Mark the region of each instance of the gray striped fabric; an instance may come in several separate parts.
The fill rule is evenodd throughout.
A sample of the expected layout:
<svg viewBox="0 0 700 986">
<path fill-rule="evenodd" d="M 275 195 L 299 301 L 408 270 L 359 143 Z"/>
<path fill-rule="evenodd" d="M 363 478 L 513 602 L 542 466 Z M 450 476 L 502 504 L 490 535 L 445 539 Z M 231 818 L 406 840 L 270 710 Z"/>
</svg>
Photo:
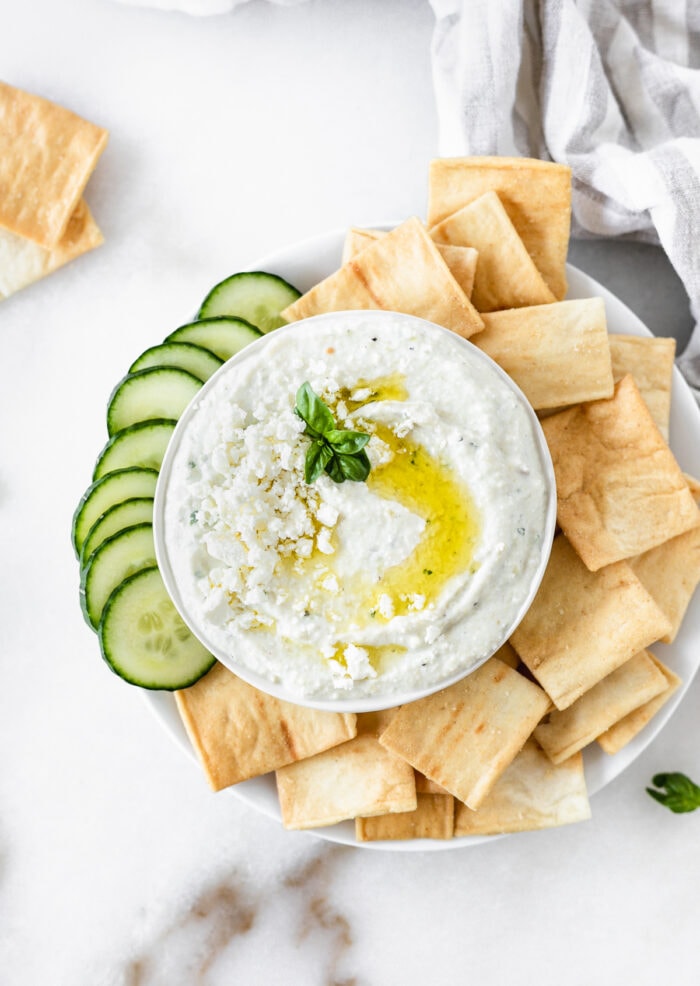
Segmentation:
<svg viewBox="0 0 700 986">
<path fill-rule="evenodd" d="M 573 235 L 625 236 L 661 244 L 687 289 L 694 319 L 700 321 L 700 48 L 700 0 L 430 0 L 437 18 L 433 42 L 433 69 L 440 128 L 440 154 L 446 156 L 495 154 L 533 156 L 570 165 L 573 173 Z M 700 327 L 677 363 L 700 400 Z"/>
</svg>

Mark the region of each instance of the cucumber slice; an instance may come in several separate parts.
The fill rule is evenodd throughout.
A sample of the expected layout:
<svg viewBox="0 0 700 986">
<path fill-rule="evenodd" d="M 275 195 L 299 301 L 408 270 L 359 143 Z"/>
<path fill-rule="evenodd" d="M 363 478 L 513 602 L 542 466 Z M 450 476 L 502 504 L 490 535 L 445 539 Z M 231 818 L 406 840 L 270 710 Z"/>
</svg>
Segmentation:
<svg viewBox="0 0 700 986">
<path fill-rule="evenodd" d="M 126 376 L 117 384 L 110 398 L 107 413 L 107 426 L 110 437 L 131 425 L 142 421 L 161 418 L 177 420 L 182 412 L 202 386 L 202 382 L 186 370 L 172 367 L 152 367 Z"/>
<path fill-rule="evenodd" d="M 80 555 L 80 565 L 82 570 L 90 556 L 107 538 L 128 527 L 143 523 L 152 523 L 154 497 L 135 497 L 116 504 L 109 508 L 92 526 L 83 544 Z"/>
<path fill-rule="evenodd" d="M 112 592 L 124 579 L 138 571 L 156 564 L 152 523 L 143 523 L 123 530 L 106 539 L 88 558 L 81 577 L 80 594 L 81 605 L 87 621 L 93 628 L 97 628 L 106 602 Z"/>
<path fill-rule="evenodd" d="M 81 499 L 73 516 L 72 529 L 72 541 L 76 555 L 79 556 L 85 539 L 94 523 L 111 507 L 115 504 L 134 497 L 154 497 L 159 472 L 151 468 L 131 467 L 106 474 L 89 487 Z"/>
<path fill-rule="evenodd" d="M 98 457 L 93 474 L 94 481 L 107 473 L 131 466 L 139 466 L 160 470 L 161 463 L 177 421 L 166 419 L 151 419 L 132 425 L 116 433 L 107 443 Z"/>
<path fill-rule="evenodd" d="M 158 568 L 154 566 L 134 574 L 119 585 L 111 594 L 105 606 L 99 628 L 100 643 L 103 657 L 114 672 L 128 682 L 149 689 L 176 690 L 192 685 L 214 665 L 215 659 L 188 630 L 168 596 Z"/>
<path fill-rule="evenodd" d="M 300 292 L 281 277 L 265 272 L 242 272 L 230 276 L 215 286 L 206 297 L 199 311 L 198 318 L 202 319 L 225 315 L 243 318 L 265 333 L 286 324 L 280 313 L 288 306 L 300 297 Z"/>
<path fill-rule="evenodd" d="M 139 356 L 129 368 L 130 374 L 142 369 L 150 368 L 156 366 L 167 366 L 185 369 L 204 382 L 222 365 L 223 360 L 207 349 L 189 342 L 171 342 L 154 346 L 148 349 Z"/>
<path fill-rule="evenodd" d="M 214 318 L 198 320 L 179 327 L 166 338 L 165 342 L 189 342 L 208 348 L 223 360 L 227 360 L 263 334 L 254 326 L 240 318 L 218 317 Z"/>
</svg>

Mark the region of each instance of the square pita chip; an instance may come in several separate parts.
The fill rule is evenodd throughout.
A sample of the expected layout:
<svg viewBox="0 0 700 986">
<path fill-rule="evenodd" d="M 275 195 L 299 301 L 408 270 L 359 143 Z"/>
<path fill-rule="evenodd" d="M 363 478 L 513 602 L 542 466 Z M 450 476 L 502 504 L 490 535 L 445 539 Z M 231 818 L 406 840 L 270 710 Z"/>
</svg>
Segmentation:
<svg viewBox="0 0 700 986">
<path fill-rule="evenodd" d="M 554 711 L 546 715 L 534 732 L 534 736 L 554 764 L 559 764 L 578 752 L 630 712 L 654 698 L 669 687 L 667 681 L 647 652 L 643 651 L 631 658 L 592 688 L 564 711 Z"/>
<path fill-rule="evenodd" d="M 417 808 L 412 811 L 356 818 L 356 837 L 358 841 L 399 840 L 424 838 L 443 839 L 452 839 L 454 824 L 454 798 L 447 794 L 419 793 L 417 797 Z"/>
<path fill-rule="evenodd" d="M 650 656 L 660 672 L 666 679 L 666 689 L 654 698 L 630 713 L 597 738 L 597 742 L 605 752 L 612 755 L 618 752 L 640 733 L 672 696 L 682 683 L 680 678 L 651 653 Z"/>
<path fill-rule="evenodd" d="M 616 383 L 628 373 L 632 376 L 656 424 L 664 438 L 668 443 L 673 371 L 676 343 L 675 338 L 642 337 L 610 334 L 609 341 L 614 379 Z"/>
<path fill-rule="evenodd" d="M 401 707 L 380 737 L 380 742 L 388 749 L 409 762 L 420 772 L 472 807 L 479 807 L 496 780 L 520 750 L 549 706 L 549 700 L 540 688 L 500 661 L 492 658 L 459 682 L 430 696 Z"/>
<path fill-rule="evenodd" d="M 562 300 L 566 294 L 566 258 L 568 250 L 571 209 L 571 170 L 567 166 L 526 158 L 486 157 L 436 159 L 430 164 L 428 225 L 432 227 L 488 191 L 496 192 L 537 268 L 557 299 Z"/>
<path fill-rule="evenodd" d="M 473 303 L 480 313 L 550 303 L 556 300 L 533 261 L 495 192 L 489 191 L 430 229 L 430 234 L 436 243 L 471 247 L 477 250 L 479 257 L 472 294 Z"/>
<path fill-rule="evenodd" d="M 417 805 L 415 782 L 412 768 L 404 761 L 390 753 L 371 735 L 365 734 L 317 755 L 288 765 L 277 770 L 277 787 L 283 823 L 287 829 L 303 829 L 329 825 L 358 816 L 413 811 Z"/>
<path fill-rule="evenodd" d="M 501 776 L 481 806 L 475 811 L 458 802 L 455 806 L 454 836 L 493 835 L 541 829 L 573 823 L 589 819 L 591 815 L 584 774 L 582 757 L 579 753 L 558 765 L 554 765 L 534 740 L 528 740 L 523 749 Z"/>
<path fill-rule="evenodd" d="M 478 252 L 471 247 L 453 246 L 437 243 L 437 247 L 455 279 L 465 293 L 467 297 L 471 299 L 478 258 Z M 348 230 L 345 239 L 341 263 L 345 264 L 373 242 L 385 235 L 384 231 L 353 227 Z"/>
<path fill-rule="evenodd" d="M 559 524 L 587 566 L 593 571 L 622 559 L 634 557 L 697 525 L 697 507 L 679 466 L 660 433 L 632 377 L 627 375 L 616 386 L 613 398 L 580 405 L 546 418 L 542 425 L 552 458 L 556 477 Z"/>
<path fill-rule="evenodd" d="M 258 690 L 233 674 L 221 664 L 217 664 L 196 684 L 175 694 L 178 709 L 190 739 L 199 757 L 211 787 L 218 790 L 247 779 L 267 773 L 291 762 L 306 758 L 351 739 L 356 733 L 356 715 L 314 710 L 277 699 Z"/>
<path fill-rule="evenodd" d="M 61 239 L 82 195 L 83 190 L 107 141 L 107 131 L 83 119 L 70 111 L 47 100 L 0 82 L 0 226 L 49 250 L 53 249 Z"/>
<path fill-rule="evenodd" d="M 418 219 L 412 217 L 368 246 L 334 273 L 314 287 L 281 313 L 288 322 L 327 312 L 363 309 L 385 309 L 418 316 L 443 326 L 466 338 L 484 328 L 480 316 L 454 278 L 437 248 Z"/>
<path fill-rule="evenodd" d="M 614 386 L 603 299 L 591 298 L 516 309 L 482 315 L 485 327 L 474 340 L 474 344 L 499 364 L 518 385 L 536 410 L 555 408 L 613 396 Z"/>
<path fill-rule="evenodd" d="M 103 242 L 103 238 L 85 202 L 80 200 L 59 243 L 52 249 L 48 250 L 29 240 L 0 228 L 0 299 L 5 298 L 42 278 L 82 254 L 98 246 Z"/>
<path fill-rule="evenodd" d="M 675 639 L 691 599 L 700 581 L 700 526 L 697 526 L 630 560 L 630 566 L 659 607 L 669 619 L 671 626 L 670 632 L 661 638 L 663 642 L 670 643 Z M 697 517 L 700 523 L 700 510 Z"/>
<path fill-rule="evenodd" d="M 567 708 L 588 690 L 639 652 L 669 632 L 670 623 L 626 562 L 618 562 L 593 573 L 586 567 L 565 537 L 560 535 L 555 538 L 545 575 L 533 603 L 511 638 L 512 643 L 522 660 L 559 709 Z"/>
</svg>

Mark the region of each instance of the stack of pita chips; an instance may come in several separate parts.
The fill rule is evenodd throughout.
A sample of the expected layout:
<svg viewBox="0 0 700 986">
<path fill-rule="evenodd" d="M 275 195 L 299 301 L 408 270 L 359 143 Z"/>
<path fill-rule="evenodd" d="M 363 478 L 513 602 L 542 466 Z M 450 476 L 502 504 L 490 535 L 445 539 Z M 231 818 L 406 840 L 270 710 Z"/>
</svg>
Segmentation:
<svg viewBox="0 0 700 986">
<path fill-rule="evenodd" d="M 108 135 L 105 130 L 44 99 L 0 82 L 0 300 L 45 276 L 81 254 L 101 244 L 103 239 L 82 196 L 86 184 L 106 144 Z"/>
<path fill-rule="evenodd" d="M 432 162 L 428 223 L 411 218 L 390 232 L 352 228 L 348 234 L 340 268 L 285 310 L 289 321 L 329 311 L 359 308 L 387 308 L 423 317 L 451 329 L 490 355 L 518 384 L 541 417 L 557 480 L 559 527 L 546 573 L 532 606 L 510 640 L 494 657 L 455 685 L 398 709 L 352 717 L 297 708 L 293 714 L 275 699 L 258 695 L 221 667 L 178 696 L 178 707 L 215 788 L 266 770 L 275 771 L 283 821 L 288 828 L 309 828 L 355 818 L 357 841 L 482 835 L 545 828 L 590 817 L 581 750 L 595 740 L 606 753 L 615 753 L 636 737 L 681 683 L 677 675 L 647 649 L 658 641 L 673 641 L 700 577 L 700 483 L 682 473 L 668 445 L 674 340 L 608 335 L 602 299 L 564 300 L 570 215 L 570 173 L 566 167 L 523 159 L 471 158 Z"/>
</svg>

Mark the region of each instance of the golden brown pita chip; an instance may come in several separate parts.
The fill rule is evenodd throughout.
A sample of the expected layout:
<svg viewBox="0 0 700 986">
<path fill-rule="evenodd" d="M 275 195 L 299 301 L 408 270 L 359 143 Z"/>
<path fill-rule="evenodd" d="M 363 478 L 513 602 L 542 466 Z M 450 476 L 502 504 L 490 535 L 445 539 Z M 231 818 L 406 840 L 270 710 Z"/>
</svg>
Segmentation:
<svg viewBox="0 0 700 986">
<path fill-rule="evenodd" d="M 411 218 L 380 238 L 284 310 L 282 314 L 287 321 L 293 321 L 325 312 L 362 309 L 386 309 L 421 317 L 447 328 L 466 338 L 483 328 L 481 318 L 452 275 L 437 248 L 418 219 Z"/>
<path fill-rule="evenodd" d="M 617 382 L 628 373 L 632 376 L 656 424 L 664 438 L 668 443 L 673 370 L 676 342 L 675 338 L 653 338 L 610 334 L 609 339 L 614 380 Z"/>
<path fill-rule="evenodd" d="M 81 200 L 69 222 L 65 232 L 58 245 L 49 251 L 31 241 L 0 228 L 0 299 L 5 298 L 42 278 L 82 254 L 98 246 L 103 242 L 103 238 L 85 202 Z"/>
<path fill-rule="evenodd" d="M 593 571 L 617 561 L 638 555 L 697 524 L 697 508 L 676 460 L 661 436 L 631 376 L 627 375 L 616 385 L 614 397 L 581 405 L 546 418 L 542 425 L 552 458 L 556 477 L 559 524 L 587 566 Z"/>
<path fill-rule="evenodd" d="M 691 599 L 700 581 L 700 527 L 696 526 L 690 530 L 673 538 L 635 558 L 630 560 L 629 564 L 646 589 L 670 621 L 671 631 L 660 639 L 669 644 L 675 639 Z M 700 524 L 700 510 L 697 519 Z"/>
<path fill-rule="evenodd" d="M 496 191 L 532 259 L 557 299 L 562 300 L 566 294 L 566 260 L 569 239 L 571 204 L 571 170 L 566 166 L 525 158 L 489 157 L 471 157 L 433 160 L 430 164 L 428 225 L 433 226 L 488 191 Z"/>
<path fill-rule="evenodd" d="M 558 709 L 565 709 L 596 684 L 636 654 L 669 632 L 670 623 L 626 562 L 619 562 L 594 573 L 587 569 L 565 537 L 561 534 L 554 541 L 547 569 L 533 604 L 510 639 L 522 660 L 552 699 Z"/>
<path fill-rule="evenodd" d="M 612 755 L 618 752 L 640 733 L 643 728 L 649 723 L 682 683 L 680 678 L 653 655 L 649 654 L 657 668 L 665 677 L 667 684 L 666 689 L 650 701 L 639 707 L 630 713 L 597 738 L 597 742 L 605 752 Z"/>
<path fill-rule="evenodd" d="M 579 751 L 632 711 L 666 690 L 669 684 L 648 653 L 644 651 L 634 656 L 588 691 L 564 711 L 554 711 L 545 716 L 534 732 L 534 736 L 553 763 L 560 764 Z"/>
<path fill-rule="evenodd" d="M 425 698 L 401 707 L 380 737 L 380 742 L 388 749 L 409 762 L 419 771 L 471 806 L 478 807 L 499 776 L 521 748 L 550 704 L 542 690 L 505 664 L 493 658 L 456 684 Z"/>
<path fill-rule="evenodd" d="M 438 243 L 472 247 L 478 251 L 478 261 L 472 294 L 473 303 L 480 313 L 550 303 L 556 300 L 533 261 L 495 192 L 489 192 L 465 206 L 430 230 L 430 235 Z"/>
<path fill-rule="evenodd" d="M 371 735 L 365 734 L 317 755 L 282 767 L 276 773 L 278 793 L 283 823 L 287 829 L 302 829 L 335 824 L 340 821 L 362 815 L 372 815 L 415 810 L 417 804 L 414 775 L 409 765 L 389 752 Z"/>
<path fill-rule="evenodd" d="M 455 808 L 455 836 L 491 835 L 533 830 L 568 824 L 588 819 L 591 815 L 584 776 L 582 755 L 579 753 L 555 767 L 536 742 L 530 740 L 499 779 L 482 805 L 475 812 L 457 801 Z"/>
<path fill-rule="evenodd" d="M 485 328 L 474 340 L 474 344 L 498 363 L 519 386 L 535 409 L 560 408 L 568 405 L 612 396 L 614 387 L 603 299 L 591 298 L 483 314 Z"/>
<path fill-rule="evenodd" d="M 454 823 L 454 798 L 447 794 L 422 793 L 417 795 L 417 808 L 413 811 L 358 818 L 356 820 L 356 837 L 358 841 L 392 840 L 425 838 L 444 839 L 452 838 Z"/>
<path fill-rule="evenodd" d="M 44 99 L 0 82 L 0 226 L 51 250 L 59 243 L 76 208 L 88 179 L 107 142 L 107 131 Z"/>
<path fill-rule="evenodd" d="M 175 693 L 177 706 L 190 739 L 201 761 L 210 784 L 215 791 L 252 777 L 266 773 L 291 762 L 308 757 L 349 740 L 356 733 L 356 716 L 310 709 L 277 699 L 258 690 L 234 675 L 221 664 L 217 665 L 193 686 Z"/>
<path fill-rule="evenodd" d="M 436 243 L 438 249 L 455 279 L 465 293 L 467 297 L 471 299 L 478 258 L 478 252 L 471 247 L 453 246 L 446 244 Z M 341 262 L 345 264 L 369 245 L 386 234 L 383 231 L 351 227 L 346 235 Z"/>
</svg>

